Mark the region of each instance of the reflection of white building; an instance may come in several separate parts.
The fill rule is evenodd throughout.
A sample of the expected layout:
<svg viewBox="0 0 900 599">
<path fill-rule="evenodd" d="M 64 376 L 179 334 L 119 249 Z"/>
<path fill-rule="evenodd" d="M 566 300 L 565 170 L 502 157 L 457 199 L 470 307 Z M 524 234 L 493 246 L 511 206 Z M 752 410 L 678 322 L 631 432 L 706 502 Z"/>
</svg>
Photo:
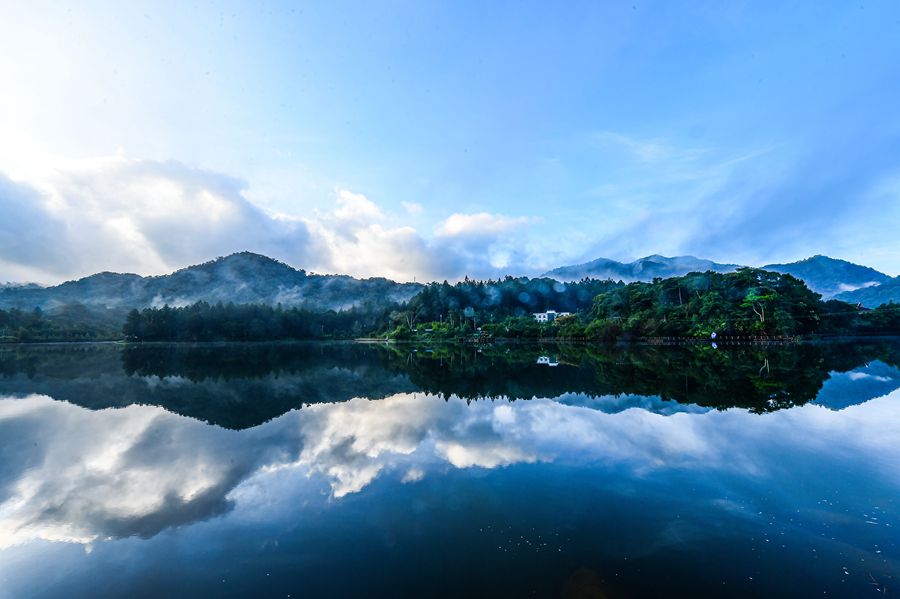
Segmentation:
<svg viewBox="0 0 900 599">
<path fill-rule="evenodd" d="M 535 320 L 539 322 L 551 322 L 560 317 L 568 316 L 571 314 L 568 312 L 558 312 L 551 310 L 545 312 L 533 313 Z"/>
<path fill-rule="evenodd" d="M 559 364 L 557 360 L 548 356 L 541 356 L 537 358 L 536 364 L 545 365 L 552 367 L 558 366 Z"/>
</svg>

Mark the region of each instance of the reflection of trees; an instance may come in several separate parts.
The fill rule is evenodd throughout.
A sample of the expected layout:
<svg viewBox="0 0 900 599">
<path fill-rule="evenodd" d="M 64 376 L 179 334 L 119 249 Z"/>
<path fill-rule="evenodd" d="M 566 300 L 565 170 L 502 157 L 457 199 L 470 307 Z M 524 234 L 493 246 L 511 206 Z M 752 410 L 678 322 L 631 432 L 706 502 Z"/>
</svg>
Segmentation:
<svg viewBox="0 0 900 599">
<path fill-rule="evenodd" d="M 138 403 L 158 405 L 170 411 L 229 428 L 249 428 L 309 403 L 336 402 L 358 397 L 381 398 L 398 393 L 420 391 L 470 400 L 484 398 L 526 399 L 576 393 L 594 396 L 630 394 L 648 396 L 718 408 L 741 407 L 760 412 L 803 404 L 815 398 L 830 371 L 846 372 L 875 359 L 900 366 L 900 343 L 883 340 L 858 342 L 715 349 L 708 347 L 529 345 L 471 347 L 444 345 L 430 349 L 401 345 L 385 347 L 347 343 L 312 343 L 118 346 L 112 345 L 68 345 L 0 348 L 0 395 L 39 393 L 96 410 Z M 535 364 L 541 355 L 557 359 L 558 367 Z"/>
<path fill-rule="evenodd" d="M 715 349 L 708 347 L 600 346 L 503 347 L 443 349 L 433 353 L 416 352 L 413 360 L 407 355 L 395 357 L 407 368 L 414 383 L 427 392 L 473 399 L 492 397 L 527 399 L 534 397 L 552 397 L 571 392 L 595 396 L 629 394 L 649 396 L 718 408 L 742 407 L 761 412 L 799 405 L 815 399 L 830 371 L 849 371 L 875 358 L 895 365 L 900 355 L 897 345 L 886 342 L 813 344 Z M 550 353 L 559 359 L 560 367 L 550 368 L 536 364 L 537 357 Z"/>
<path fill-rule="evenodd" d="M 202 382 L 209 379 L 223 380 L 300 375 L 307 371 L 319 368 L 349 368 L 366 367 L 385 368 L 386 357 L 371 346 L 353 343 L 300 343 L 261 344 L 233 343 L 199 345 L 165 344 L 129 345 L 124 348 L 121 355 L 122 367 L 128 375 L 149 376 L 177 376 L 186 378 L 194 382 Z"/>
<path fill-rule="evenodd" d="M 344 401 L 356 397 L 380 398 L 416 390 L 404 373 L 388 365 L 388 356 L 372 347 L 350 343 L 284 343 L 280 344 L 152 345 L 122 347 L 113 345 L 69 346 L 19 346 L 14 350 L 0 349 L 0 395 L 39 393 L 92 409 L 126 406 L 132 404 L 153 404 L 170 411 L 228 428 L 241 429 L 255 426 L 305 404 Z"/>
</svg>

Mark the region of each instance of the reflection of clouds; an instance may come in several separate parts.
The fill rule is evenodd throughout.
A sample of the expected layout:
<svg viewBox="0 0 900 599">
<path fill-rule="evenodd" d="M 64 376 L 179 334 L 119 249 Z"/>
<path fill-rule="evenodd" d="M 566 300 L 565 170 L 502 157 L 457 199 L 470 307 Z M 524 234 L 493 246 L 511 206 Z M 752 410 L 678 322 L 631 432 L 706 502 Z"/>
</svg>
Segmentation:
<svg viewBox="0 0 900 599">
<path fill-rule="evenodd" d="M 134 406 L 125 409 L 94 412 L 34 395 L 24 399 L 0 401 L 0 426 L 4 431 L 2 446 L 8 448 L 6 439 L 17 439 L 18 455 L 4 455 L 0 507 L 0 548 L 35 537 L 53 540 L 88 542 L 105 537 L 151 536 L 169 527 L 202 519 L 228 510 L 227 493 L 280 447 L 254 443 L 243 445 L 236 433 L 173 415 L 154 407 Z"/>
<path fill-rule="evenodd" d="M 167 528 L 202 520 L 228 511 L 234 501 L 251 500 L 234 490 L 256 473 L 274 478 L 286 467 L 326 480 L 335 498 L 360 491 L 381 475 L 412 483 L 448 466 L 492 468 L 539 461 L 585 462 L 628 468 L 642 476 L 665 468 L 731 472 L 746 476 L 764 476 L 781 467 L 779 456 L 806 451 L 823 459 L 847 453 L 888 465 L 887 476 L 899 482 L 900 451 L 894 433 L 900 429 L 899 393 L 836 412 L 812 405 L 760 416 L 737 410 L 662 415 L 635 408 L 611 414 L 548 400 L 507 403 L 483 401 L 472 403 L 403 394 L 377 401 L 357 399 L 342 403 L 309 406 L 252 429 L 236 432 L 211 426 L 148 406 L 92 411 L 40 396 L 0 401 L 0 548 L 37 538 L 87 543 L 100 539 L 137 535 L 150 537 Z"/>
</svg>

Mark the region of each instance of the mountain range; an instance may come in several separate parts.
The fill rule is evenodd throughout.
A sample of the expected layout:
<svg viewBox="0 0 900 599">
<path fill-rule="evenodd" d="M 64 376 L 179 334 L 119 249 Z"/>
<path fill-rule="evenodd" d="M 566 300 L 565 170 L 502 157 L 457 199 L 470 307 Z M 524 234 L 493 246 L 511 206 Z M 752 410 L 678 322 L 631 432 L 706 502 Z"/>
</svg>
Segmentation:
<svg viewBox="0 0 900 599">
<path fill-rule="evenodd" d="M 182 306 L 200 301 L 246 303 L 305 307 L 312 310 L 345 309 L 364 304 L 384 306 L 409 300 L 424 287 L 417 283 L 399 283 L 383 278 L 359 279 L 344 275 L 313 274 L 259 254 L 241 252 L 182 269 L 168 275 L 150 276 L 104 272 L 54 286 L 0 284 L 0 309 L 18 308 L 29 311 L 37 307 L 64 320 L 83 322 L 98 319 L 119 322 L 128 309 L 165 305 Z M 766 265 L 763 269 L 790 274 L 800 279 L 826 299 L 834 298 L 871 307 L 890 301 L 900 302 L 900 277 L 893 278 L 874 269 L 825 256 L 818 255 L 798 262 Z M 587 263 L 556 268 L 541 276 L 565 282 L 585 278 L 621 280 L 627 282 L 644 281 L 706 271 L 729 272 L 740 267 L 735 264 L 723 264 L 690 256 L 670 257 L 652 255 L 628 263 L 602 258 Z"/>
<path fill-rule="evenodd" d="M 872 268 L 855 264 L 847 261 L 819 255 L 801 261 L 785 264 L 771 264 L 761 267 L 766 270 L 789 274 L 804 281 L 810 289 L 820 294 L 826 299 L 868 288 L 882 285 L 891 281 L 891 277 Z"/>
<path fill-rule="evenodd" d="M 872 308 L 889 302 L 900 303 L 900 277 L 895 277 L 884 283 L 876 286 L 871 286 L 838 294 L 835 299 L 855 304 L 860 304 L 866 307 Z"/>
<path fill-rule="evenodd" d="M 150 276 L 104 272 L 51 287 L 23 286 L 7 286 L 0 289 L 0 308 L 40 309 L 52 313 L 74 305 L 94 310 L 120 311 L 126 309 L 168 305 L 173 306 L 189 305 L 198 301 L 248 303 L 305 307 L 314 310 L 345 309 L 365 303 L 384 305 L 411 299 L 423 286 L 415 283 L 398 283 L 382 278 L 357 279 L 346 275 L 324 275 L 312 274 L 259 254 L 241 252 L 182 269 L 168 275 Z"/>
<path fill-rule="evenodd" d="M 543 277 L 551 278 L 565 282 L 580 280 L 586 278 L 621 280 L 625 282 L 651 281 L 655 278 L 667 278 L 675 276 L 681 276 L 690 272 L 701 272 L 712 271 L 724 273 L 736 270 L 740 266 L 733 264 L 722 264 L 692 256 L 668 257 L 657 255 L 651 255 L 628 263 L 624 263 L 605 258 L 601 258 L 582 264 L 560 267 L 544 273 Z"/>
<path fill-rule="evenodd" d="M 805 282 L 807 286 L 827 299 L 835 298 L 852 303 L 860 303 L 868 307 L 874 307 L 891 300 L 900 302 L 900 277 L 893 278 L 872 268 L 821 255 L 817 255 L 800 261 L 783 264 L 770 264 L 759 267 L 766 270 L 789 274 Z M 561 267 L 546 272 L 543 276 L 565 282 L 587 278 L 613 279 L 627 282 L 650 281 L 657 277 L 662 278 L 685 275 L 690 272 L 732 272 L 741 266 L 734 264 L 725 264 L 689 256 L 667 257 L 659 255 L 651 255 L 628 263 L 602 258 L 581 264 Z"/>
</svg>

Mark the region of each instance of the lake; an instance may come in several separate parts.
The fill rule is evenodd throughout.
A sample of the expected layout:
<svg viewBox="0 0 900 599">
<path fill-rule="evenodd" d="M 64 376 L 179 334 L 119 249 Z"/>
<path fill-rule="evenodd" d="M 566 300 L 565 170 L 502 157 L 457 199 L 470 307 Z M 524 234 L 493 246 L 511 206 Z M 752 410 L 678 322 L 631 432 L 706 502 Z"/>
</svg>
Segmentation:
<svg viewBox="0 0 900 599">
<path fill-rule="evenodd" d="M 0 346 L 0 597 L 670 597 L 862 597 L 895 593 L 900 586 L 900 340 L 864 340 L 778 346 L 419 346 L 310 343 L 223 345 L 78 345 Z"/>
</svg>

